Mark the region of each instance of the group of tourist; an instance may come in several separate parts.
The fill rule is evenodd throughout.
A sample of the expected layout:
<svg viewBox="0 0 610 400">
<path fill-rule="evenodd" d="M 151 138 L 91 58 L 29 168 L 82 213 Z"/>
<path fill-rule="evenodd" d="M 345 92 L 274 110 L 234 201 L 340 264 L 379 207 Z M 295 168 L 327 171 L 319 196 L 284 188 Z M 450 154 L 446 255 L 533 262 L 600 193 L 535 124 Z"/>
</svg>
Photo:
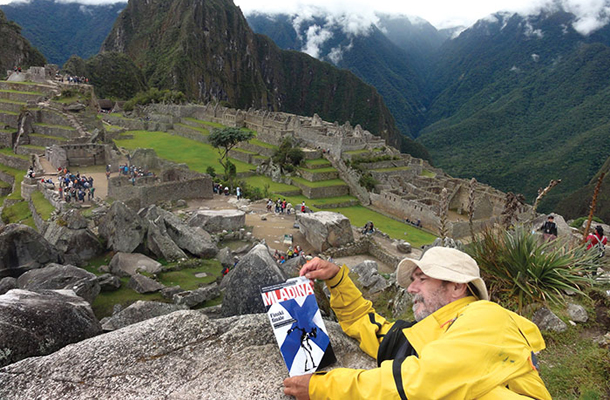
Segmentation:
<svg viewBox="0 0 610 400">
<path fill-rule="evenodd" d="M 222 184 L 218 183 L 213 183 L 213 193 L 216 194 L 228 196 L 231 194 L 231 189 L 227 186 L 222 187 L 224 186 Z M 240 200 L 243 195 L 242 190 L 239 186 L 235 188 L 235 192 L 237 199 Z"/>
<path fill-rule="evenodd" d="M 155 176 L 154 172 L 148 170 L 134 165 L 130 165 L 128 163 L 119 166 L 119 174 L 125 176 L 129 177 L 131 179 L 132 185 L 135 185 L 136 178 L 140 177 Z M 106 169 L 106 175 L 108 179 L 110 175 L 110 165 L 108 165 Z"/>
<path fill-rule="evenodd" d="M 274 258 L 278 264 L 284 264 L 288 259 L 295 258 L 301 256 L 305 256 L 304 252 L 299 245 L 294 246 L 290 246 L 285 253 L 281 253 L 276 249 L 274 253 Z"/>
<path fill-rule="evenodd" d="M 79 172 L 75 174 L 71 173 L 67 168 L 58 168 L 59 197 L 67 202 L 76 201 L 84 202 L 93 200 L 95 196 L 94 178 L 92 177 L 81 176 Z M 42 182 L 54 184 L 50 178 Z"/>
<path fill-rule="evenodd" d="M 419 228 L 422 228 L 422 224 L 420 219 L 417 219 L 417 221 L 413 221 L 408 218 L 406 218 L 405 221 L 406 223 Z"/>
<path fill-rule="evenodd" d="M 272 199 L 268 199 L 266 208 L 268 213 L 273 210 L 276 214 L 285 214 L 290 215 L 293 211 L 293 207 L 291 203 L 286 201 L 286 199 L 282 199 L 278 198 L 275 202 Z"/>
</svg>

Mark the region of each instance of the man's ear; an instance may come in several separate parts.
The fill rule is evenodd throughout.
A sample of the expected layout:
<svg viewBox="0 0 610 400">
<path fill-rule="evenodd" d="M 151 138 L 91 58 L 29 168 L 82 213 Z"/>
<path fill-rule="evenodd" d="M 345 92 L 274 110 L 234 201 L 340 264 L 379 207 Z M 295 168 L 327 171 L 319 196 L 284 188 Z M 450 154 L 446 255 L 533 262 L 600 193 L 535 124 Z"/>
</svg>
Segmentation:
<svg viewBox="0 0 610 400">
<path fill-rule="evenodd" d="M 468 295 L 468 284 L 466 283 L 458 283 L 452 282 L 450 286 L 451 292 L 451 294 L 454 299 L 458 299 L 464 297 Z"/>
</svg>

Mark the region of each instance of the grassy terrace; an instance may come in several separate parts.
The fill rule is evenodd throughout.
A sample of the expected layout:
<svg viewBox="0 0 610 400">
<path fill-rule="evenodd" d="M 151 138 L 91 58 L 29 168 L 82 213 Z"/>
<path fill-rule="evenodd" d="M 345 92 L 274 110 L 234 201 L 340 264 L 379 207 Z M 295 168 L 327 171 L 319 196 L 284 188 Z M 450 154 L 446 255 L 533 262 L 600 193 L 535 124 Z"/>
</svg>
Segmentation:
<svg viewBox="0 0 610 400">
<path fill-rule="evenodd" d="M 346 184 L 343 180 L 339 179 L 326 180 L 322 181 L 315 182 L 311 182 L 299 177 L 292 177 L 291 179 L 296 182 L 303 185 L 314 188 L 324 187 L 337 186 L 346 186 Z"/>
<path fill-rule="evenodd" d="M 70 126 L 57 125 L 42 123 L 36 123 L 33 125 L 37 126 L 53 128 L 56 128 L 68 130 L 75 130 L 75 128 Z"/>
<path fill-rule="evenodd" d="M 224 171 L 218 160 L 219 154 L 211 145 L 174 135 L 162 132 L 134 131 L 129 131 L 124 134 L 134 137 L 131 139 L 116 139 L 117 145 L 132 150 L 138 148 L 149 148 L 154 149 L 159 157 L 178 163 L 186 163 L 191 169 L 205 174 L 207 167 L 212 167 L 217 171 Z M 235 164 L 238 173 L 253 170 L 255 166 L 234 159 L 230 159 L 233 164 Z"/>
<path fill-rule="evenodd" d="M 17 101 L 5 99 L 0 99 L 0 103 L 14 104 L 16 104 L 25 106 L 27 104 L 24 102 Z M 0 105 L 1 107 L 1 104 Z"/>
<path fill-rule="evenodd" d="M 0 113 L 2 114 L 13 115 L 17 115 L 17 116 L 20 114 L 15 112 L 4 110 L 1 109 L 1 103 L 0 106 Z"/>
<path fill-rule="evenodd" d="M 372 171 L 379 172 L 384 172 L 401 171 L 405 171 L 410 169 L 411 168 L 407 166 L 404 166 L 400 167 L 393 167 L 387 168 L 375 169 Z"/>
<path fill-rule="evenodd" d="M 312 169 L 304 168 L 299 168 L 299 169 L 312 173 L 317 173 L 336 172 L 337 170 L 337 169 L 333 167 L 327 167 L 323 168 L 316 168 Z"/>
<path fill-rule="evenodd" d="M 28 203 L 25 201 L 20 201 L 9 207 L 4 207 L 1 216 L 2 220 L 5 224 L 14 223 L 19 223 L 30 226 L 35 229 L 36 228 Z"/>
<path fill-rule="evenodd" d="M 0 129 L 0 133 L 11 133 L 16 131 L 16 127 L 15 129 Z"/>
<path fill-rule="evenodd" d="M 30 157 L 26 155 L 22 155 L 16 154 L 9 148 L 0 148 L 0 154 L 3 154 L 9 156 L 26 160 L 28 160 L 31 158 Z"/>
<path fill-rule="evenodd" d="M 269 186 L 269 191 L 274 194 L 278 193 L 289 192 L 297 192 L 301 190 L 297 187 L 292 185 L 274 182 L 270 178 L 266 176 L 256 175 L 257 176 L 252 176 L 245 179 L 246 183 L 252 186 L 263 188 L 267 185 Z"/>
<path fill-rule="evenodd" d="M 266 148 L 271 149 L 278 149 L 278 146 L 273 145 L 268 143 L 263 142 L 255 138 L 249 140 L 249 143 L 255 145 Z"/>
<path fill-rule="evenodd" d="M 53 136 L 41 134 L 32 133 L 28 135 L 30 136 L 48 139 L 53 139 L 61 141 L 68 141 L 68 139 L 60 136 Z"/>
<path fill-rule="evenodd" d="M 0 188 L 4 189 L 5 188 L 12 188 L 12 186 L 8 183 L 0 180 Z"/>
<path fill-rule="evenodd" d="M 224 128 L 225 126 L 221 124 L 207 121 L 200 120 L 195 118 L 187 117 L 181 119 L 206 126 L 208 126 L 214 128 Z"/>
<path fill-rule="evenodd" d="M 382 231 L 395 239 L 402 239 L 407 241 L 414 246 L 418 247 L 422 245 L 432 243 L 436 238 L 436 236 L 402 222 L 390 218 L 362 206 L 356 206 L 352 207 L 338 208 L 332 211 L 339 212 L 348 217 L 353 225 L 360 227 L 364 226 L 367 221 L 374 221 L 376 228 Z"/>
<path fill-rule="evenodd" d="M 174 125 L 176 125 L 181 126 L 185 128 L 197 131 L 204 135 L 208 135 L 210 134 L 209 130 L 204 128 L 188 125 L 180 123 L 178 123 Z"/>
<path fill-rule="evenodd" d="M 42 219 L 48 221 L 52 213 L 55 209 L 53 205 L 48 201 L 40 191 L 36 191 L 32 193 L 31 198 L 35 209 Z"/>
<path fill-rule="evenodd" d="M 47 148 L 44 146 L 26 145 L 21 145 L 18 147 L 22 147 L 30 149 L 43 151 Z"/>
<path fill-rule="evenodd" d="M 41 92 L 27 91 L 6 90 L 0 90 L 0 93 L 13 93 L 17 94 L 34 95 L 41 95 L 39 96 L 45 95 Z"/>
<path fill-rule="evenodd" d="M 432 172 L 433 171 L 425 170 L 426 169 L 422 170 L 421 176 L 429 177 L 432 178 L 436 177 L 436 173 Z"/>
<path fill-rule="evenodd" d="M 305 163 L 308 166 L 315 166 L 326 165 L 330 166 L 332 164 L 327 160 L 322 158 L 320 159 L 306 160 Z"/>
</svg>

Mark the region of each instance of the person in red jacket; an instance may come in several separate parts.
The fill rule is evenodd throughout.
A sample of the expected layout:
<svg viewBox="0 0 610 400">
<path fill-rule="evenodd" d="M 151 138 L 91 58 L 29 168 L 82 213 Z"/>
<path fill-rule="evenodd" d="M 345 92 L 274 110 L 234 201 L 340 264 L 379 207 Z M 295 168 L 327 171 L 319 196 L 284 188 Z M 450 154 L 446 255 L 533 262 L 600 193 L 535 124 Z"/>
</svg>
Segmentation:
<svg viewBox="0 0 610 400">
<path fill-rule="evenodd" d="M 591 249 L 592 247 L 596 247 L 600 249 L 600 256 L 604 256 L 604 246 L 606 246 L 608 241 L 607 237 L 604 236 L 604 232 L 602 227 L 598 225 L 595 230 L 595 232 L 588 235 L 587 240 L 587 250 Z"/>
</svg>

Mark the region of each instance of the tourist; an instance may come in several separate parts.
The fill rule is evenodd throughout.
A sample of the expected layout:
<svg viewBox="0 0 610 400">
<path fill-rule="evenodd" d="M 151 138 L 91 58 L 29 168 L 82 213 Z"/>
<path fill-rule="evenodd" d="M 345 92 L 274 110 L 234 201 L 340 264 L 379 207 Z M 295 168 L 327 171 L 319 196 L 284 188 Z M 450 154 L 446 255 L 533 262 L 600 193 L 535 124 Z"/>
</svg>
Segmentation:
<svg viewBox="0 0 610 400">
<path fill-rule="evenodd" d="M 237 200 L 240 200 L 241 198 L 241 189 L 242 188 L 238 187 L 236 189 L 236 194 Z"/>
<path fill-rule="evenodd" d="M 225 196 L 229 196 L 230 191 L 229 190 L 228 186 L 225 186 L 224 190 L 224 194 Z"/>
<path fill-rule="evenodd" d="M 554 221 L 554 217 L 553 215 L 549 215 L 546 222 L 541 226 L 540 230 L 544 231 L 543 232 L 543 237 L 545 241 L 551 241 L 557 238 L 558 233 L 556 224 Z"/>
<path fill-rule="evenodd" d="M 306 208 L 305 203 L 305 201 L 303 201 L 301 205 L 301 213 L 305 213 Z"/>
<path fill-rule="evenodd" d="M 488 300 L 488 293 L 476 261 L 463 252 L 452 248 L 434 247 L 426 252 L 420 260 L 403 259 L 397 268 L 396 279 L 413 297 L 413 310 L 416 322 L 397 321 L 392 324 L 375 312 L 370 301 L 365 300 L 350 278 L 348 268 L 316 258 L 304 265 L 299 274 L 308 278 L 325 280 L 331 294 L 330 303 L 344 331 L 360 342 L 360 348 L 369 355 L 377 358 L 378 367 L 370 370 L 339 368 L 324 373 L 295 376 L 284 380 L 284 393 L 298 399 L 424 399 L 505 399 L 528 398 L 544 400 L 552 399 L 539 375 L 535 353 L 545 348 L 544 341 L 537 326 L 528 320 Z"/>
<path fill-rule="evenodd" d="M 600 257 L 603 257 L 605 254 L 605 247 L 607 244 L 608 240 L 606 236 L 604 236 L 604 231 L 602 226 L 598 225 L 595 229 L 595 232 L 588 235 L 587 238 L 587 245 L 586 250 L 593 248 L 597 249 Z"/>
</svg>

